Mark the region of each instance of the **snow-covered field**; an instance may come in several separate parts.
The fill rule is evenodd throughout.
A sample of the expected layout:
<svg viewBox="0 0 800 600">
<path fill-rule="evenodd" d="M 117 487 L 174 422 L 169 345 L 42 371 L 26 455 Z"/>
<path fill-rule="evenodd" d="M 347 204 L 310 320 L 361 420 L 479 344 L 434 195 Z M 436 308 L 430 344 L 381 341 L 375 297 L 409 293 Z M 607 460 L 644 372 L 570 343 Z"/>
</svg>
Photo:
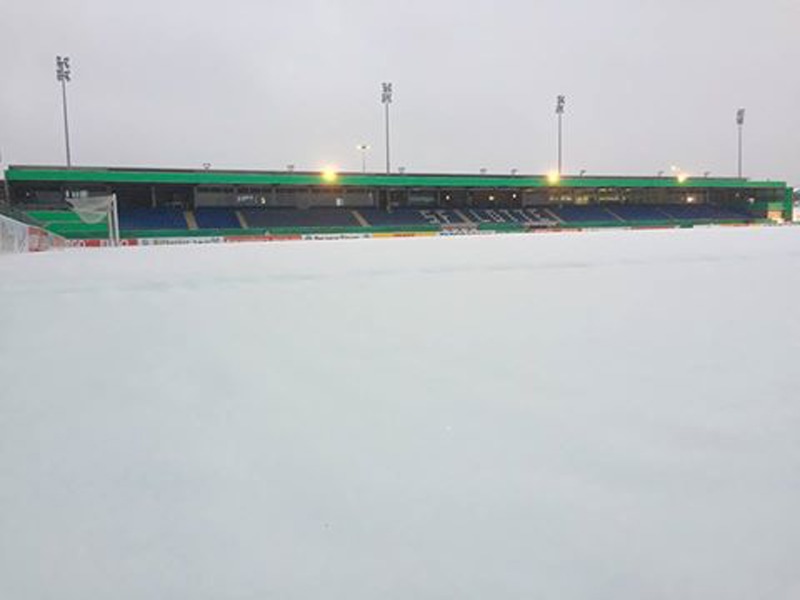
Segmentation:
<svg viewBox="0 0 800 600">
<path fill-rule="evenodd" d="M 797 599 L 800 590 L 800 227 L 510 236 L 450 239 L 321 242 L 77 251 L 0 258 L 0 598 L 5 599 L 494 599 Z"/>
</svg>

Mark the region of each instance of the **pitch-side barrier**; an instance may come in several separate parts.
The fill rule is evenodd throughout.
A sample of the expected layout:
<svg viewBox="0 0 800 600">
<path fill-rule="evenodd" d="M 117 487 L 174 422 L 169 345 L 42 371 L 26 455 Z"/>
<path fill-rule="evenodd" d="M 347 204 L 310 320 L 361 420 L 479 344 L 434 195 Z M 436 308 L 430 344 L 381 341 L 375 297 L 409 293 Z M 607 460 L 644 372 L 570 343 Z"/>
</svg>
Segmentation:
<svg viewBox="0 0 800 600">
<path fill-rule="evenodd" d="M 37 252 L 67 247 L 68 243 L 66 239 L 37 226 L 26 224 L 4 215 L 0 214 L 0 254 L 15 253 Z"/>
</svg>

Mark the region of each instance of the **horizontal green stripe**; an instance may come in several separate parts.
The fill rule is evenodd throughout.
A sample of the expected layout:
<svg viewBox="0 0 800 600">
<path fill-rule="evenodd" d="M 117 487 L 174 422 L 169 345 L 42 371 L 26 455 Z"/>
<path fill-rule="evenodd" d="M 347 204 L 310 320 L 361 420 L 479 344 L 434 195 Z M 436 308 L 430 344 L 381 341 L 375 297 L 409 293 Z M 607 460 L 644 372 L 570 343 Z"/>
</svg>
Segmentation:
<svg viewBox="0 0 800 600">
<path fill-rule="evenodd" d="M 260 172 L 117 170 L 82 168 L 65 169 L 48 168 L 10 167 L 6 170 L 6 179 L 10 182 L 118 183 L 139 184 L 220 185 L 268 185 L 354 187 L 389 187 L 406 188 L 421 187 L 444 188 L 556 188 L 731 188 L 735 189 L 786 188 L 785 182 L 711 178 L 690 178 L 683 182 L 673 177 L 582 177 L 566 176 L 557 184 L 551 184 L 546 176 L 399 175 L 356 174 L 352 173 L 340 174 L 334 182 L 326 182 L 320 173 Z"/>
</svg>

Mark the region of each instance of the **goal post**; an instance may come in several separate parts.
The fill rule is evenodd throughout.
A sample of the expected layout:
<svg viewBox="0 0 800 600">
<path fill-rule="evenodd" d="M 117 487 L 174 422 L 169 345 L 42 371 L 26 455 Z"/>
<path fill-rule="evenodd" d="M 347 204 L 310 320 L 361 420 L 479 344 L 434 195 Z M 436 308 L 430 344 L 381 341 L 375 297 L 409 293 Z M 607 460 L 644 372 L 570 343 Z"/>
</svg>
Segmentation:
<svg viewBox="0 0 800 600">
<path fill-rule="evenodd" d="M 120 235 L 117 198 L 115 194 L 99 195 L 79 194 L 70 194 L 65 198 L 79 218 L 86 224 L 99 224 L 104 222 L 108 224 L 109 245 L 114 246 L 120 245 Z"/>
</svg>

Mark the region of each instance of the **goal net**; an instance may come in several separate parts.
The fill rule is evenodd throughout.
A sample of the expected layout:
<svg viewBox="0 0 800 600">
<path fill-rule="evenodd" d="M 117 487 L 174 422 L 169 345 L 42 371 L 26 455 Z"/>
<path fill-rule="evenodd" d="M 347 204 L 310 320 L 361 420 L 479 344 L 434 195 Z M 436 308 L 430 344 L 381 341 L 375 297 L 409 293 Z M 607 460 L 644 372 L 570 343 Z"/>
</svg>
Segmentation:
<svg viewBox="0 0 800 600">
<path fill-rule="evenodd" d="M 73 210 L 84 223 L 91 224 L 108 223 L 109 239 L 110 245 L 115 246 L 120 244 L 119 225 L 116 196 L 115 194 L 105 195 L 71 194 L 65 200 L 70 204 Z"/>
</svg>

